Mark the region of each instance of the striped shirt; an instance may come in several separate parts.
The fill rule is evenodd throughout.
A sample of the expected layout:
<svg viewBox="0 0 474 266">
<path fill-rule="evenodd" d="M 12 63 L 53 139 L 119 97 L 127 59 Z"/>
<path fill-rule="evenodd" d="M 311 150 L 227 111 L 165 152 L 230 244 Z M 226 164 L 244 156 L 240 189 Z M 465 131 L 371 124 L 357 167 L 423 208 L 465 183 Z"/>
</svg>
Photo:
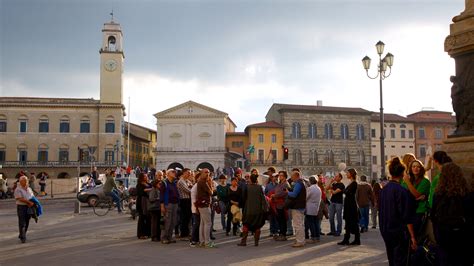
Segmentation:
<svg viewBox="0 0 474 266">
<path fill-rule="evenodd" d="M 191 191 L 192 183 L 189 181 L 183 178 L 181 178 L 178 182 L 178 190 L 180 198 L 181 199 L 191 199 Z"/>
</svg>

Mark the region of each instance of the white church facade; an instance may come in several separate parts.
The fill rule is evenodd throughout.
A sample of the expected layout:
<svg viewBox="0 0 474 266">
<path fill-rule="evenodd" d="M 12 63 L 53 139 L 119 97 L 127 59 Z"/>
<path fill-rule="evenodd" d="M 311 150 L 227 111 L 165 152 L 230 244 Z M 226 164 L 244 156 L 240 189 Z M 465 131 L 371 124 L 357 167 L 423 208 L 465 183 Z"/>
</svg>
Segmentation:
<svg viewBox="0 0 474 266">
<path fill-rule="evenodd" d="M 192 101 L 189 101 L 155 114 L 157 121 L 157 130 L 156 165 L 157 169 L 182 168 L 186 167 L 191 169 L 208 168 L 212 171 L 218 171 L 226 167 L 231 166 L 231 160 L 227 152 L 225 145 L 225 137 L 227 132 L 235 132 L 236 125 L 229 117 L 227 113 L 206 106 Z"/>
</svg>

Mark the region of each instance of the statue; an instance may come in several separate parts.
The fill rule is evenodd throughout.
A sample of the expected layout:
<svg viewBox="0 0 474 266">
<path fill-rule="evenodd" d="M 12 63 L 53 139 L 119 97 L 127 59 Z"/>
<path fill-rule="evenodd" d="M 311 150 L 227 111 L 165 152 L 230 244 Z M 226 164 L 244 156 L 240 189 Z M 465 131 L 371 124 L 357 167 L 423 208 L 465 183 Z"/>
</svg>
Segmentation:
<svg viewBox="0 0 474 266">
<path fill-rule="evenodd" d="M 471 54 L 466 56 L 465 60 L 458 60 L 459 67 L 458 70 L 463 70 L 456 76 L 452 76 L 450 80 L 453 84 L 451 91 L 452 104 L 456 115 L 457 128 L 454 134 L 456 136 L 470 136 L 474 135 L 474 55 Z"/>
</svg>

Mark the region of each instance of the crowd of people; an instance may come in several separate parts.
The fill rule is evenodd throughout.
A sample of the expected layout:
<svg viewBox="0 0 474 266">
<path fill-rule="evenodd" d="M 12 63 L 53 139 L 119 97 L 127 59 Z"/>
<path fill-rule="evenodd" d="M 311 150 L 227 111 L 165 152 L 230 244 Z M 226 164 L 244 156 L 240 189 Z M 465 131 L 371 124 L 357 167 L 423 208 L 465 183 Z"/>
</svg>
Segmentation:
<svg viewBox="0 0 474 266">
<path fill-rule="evenodd" d="M 158 171 L 151 177 L 145 172 L 138 173 L 137 196 L 138 225 L 136 237 L 168 244 L 181 240 L 189 241 L 191 247 L 215 247 L 213 232 L 215 232 L 214 215 L 220 215 L 220 225 L 226 236 L 241 236 L 238 246 L 246 246 L 248 237 L 253 235 L 254 245 L 258 247 L 263 225 L 268 221 L 270 236 L 275 241 L 287 241 L 289 236 L 294 235 L 293 247 L 297 248 L 320 241 L 322 219 L 329 218 L 330 230 L 326 235 L 343 236 L 338 245 L 361 245 L 361 234 L 368 231 L 370 220 L 373 229 L 379 228 L 385 243 L 390 265 L 412 264 L 421 263 L 429 252 L 443 265 L 472 265 L 472 254 L 466 249 L 473 237 L 474 198 L 472 189 L 459 168 L 444 151 L 436 151 L 426 168 L 413 154 L 407 154 L 400 158 L 396 157 L 387 162 L 389 173 L 389 179 L 368 181 L 366 176 L 360 175 L 352 168 L 338 173 L 332 178 L 327 178 L 320 174 L 305 178 L 297 167 L 288 172 L 270 167 L 263 176 L 268 177 L 262 185 L 261 176 L 255 168 L 245 175 L 239 168 L 231 178 L 223 174 L 216 177 L 207 169 L 192 170 L 187 168 Z M 428 171 L 437 174 L 428 175 Z"/>
<path fill-rule="evenodd" d="M 137 168 L 138 178 L 136 188 L 136 210 L 138 214 L 137 237 L 168 245 L 181 240 L 188 241 L 191 247 L 215 248 L 215 215 L 220 215 L 220 225 L 226 236 L 241 236 L 237 246 L 247 246 L 247 238 L 253 236 L 254 246 L 258 246 L 264 224 L 268 221 L 270 236 L 275 241 L 286 241 L 294 235 L 293 247 L 297 248 L 319 242 L 321 235 L 325 235 L 321 230 L 321 221 L 325 218 L 329 220 L 330 230 L 326 235 L 338 237 L 343 234 L 343 238 L 337 245 L 361 245 L 361 234 L 368 232 L 370 219 L 374 230 L 378 227 L 385 243 L 389 265 L 422 265 L 425 260 L 442 265 L 473 265 L 474 260 L 471 241 L 474 237 L 474 190 L 460 169 L 444 151 L 436 151 L 430 158 L 426 166 L 412 154 L 393 158 L 387 162 L 389 178 L 367 182 L 367 176 L 359 175 L 354 168 L 339 172 L 332 178 L 326 178 L 321 174 L 304 177 L 297 167 L 288 172 L 271 167 L 261 176 L 256 168 L 247 173 L 238 168 L 232 177 L 222 174 L 216 176 L 207 168 L 194 171 L 188 168 L 148 172 Z M 35 205 L 35 183 L 26 175 L 21 175 L 14 193 L 18 210 L 20 238 L 24 243 L 31 213 L 29 208 Z M 110 169 L 106 172 L 104 192 L 116 201 L 118 212 L 122 211 L 119 198 L 115 191 L 119 190 L 115 180 L 116 172 Z"/>
</svg>

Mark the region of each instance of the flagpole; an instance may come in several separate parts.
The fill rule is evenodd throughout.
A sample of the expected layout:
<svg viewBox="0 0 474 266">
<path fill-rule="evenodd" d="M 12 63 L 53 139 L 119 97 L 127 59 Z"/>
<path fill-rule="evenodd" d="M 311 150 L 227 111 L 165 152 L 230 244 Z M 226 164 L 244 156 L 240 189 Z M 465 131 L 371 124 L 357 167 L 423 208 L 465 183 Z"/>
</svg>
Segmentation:
<svg viewBox="0 0 474 266">
<path fill-rule="evenodd" d="M 130 97 L 127 99 L 129 100 L 128 107 L 128 122 L 127 139 L 127 168 L 129 167 L 130 151 L 130 118 L 131 114 L 130 105 Z"/>
</svg>

